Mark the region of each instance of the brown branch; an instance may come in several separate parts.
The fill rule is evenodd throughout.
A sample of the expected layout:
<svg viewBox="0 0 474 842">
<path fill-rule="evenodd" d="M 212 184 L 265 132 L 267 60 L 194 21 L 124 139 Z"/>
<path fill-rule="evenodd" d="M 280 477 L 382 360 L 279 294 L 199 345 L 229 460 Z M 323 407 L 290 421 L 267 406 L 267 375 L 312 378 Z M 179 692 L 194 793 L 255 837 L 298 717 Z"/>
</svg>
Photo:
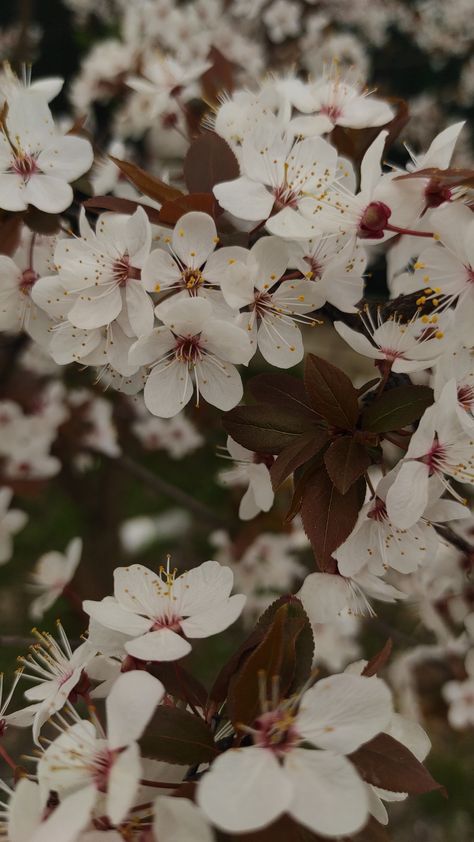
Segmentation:
<svg viewBox="0 0 474 842">
<path fill-rule="evenodd" d="M 145 484 L 159 495 L 170 498 L 199 518 L 216 527 L 227 528 L 228 524 L 225 518 L 215 512 L 183 490 L 153 473 L 142 465 L 126 455 L 113 458 L 113 462 Z"/>
<path fill-rule="evenodd" d="M 474 545 L 455 532 L 452 528 L 444 524 L 433 524 L 435 529 L 439 535 L 463 553 L 474 559 Z"/>
</svg>

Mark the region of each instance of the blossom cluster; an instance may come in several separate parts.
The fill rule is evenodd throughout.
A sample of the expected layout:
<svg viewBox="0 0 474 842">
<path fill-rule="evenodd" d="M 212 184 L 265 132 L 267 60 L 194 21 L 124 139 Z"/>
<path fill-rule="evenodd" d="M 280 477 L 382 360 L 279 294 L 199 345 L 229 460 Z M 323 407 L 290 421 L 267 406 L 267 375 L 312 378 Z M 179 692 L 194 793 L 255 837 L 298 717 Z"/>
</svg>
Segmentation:
<svg viewBox="0 0 474 842">
<path fill-rule="evenodd" d="M 469 129 L 464 120 L 451 119 L 415 153 L 395 142 L 407 119 L 404 105 L 388 99 L 338 63 L 262 74 L 273 48 L 295 38 L 295 48 L 347 38 L 386 44 L 392 24 L 402 28 L 401 4 L 395 0 L 365 25 L 367 2 L 353 3 L 349 21 L 355 35 L 329 32 L 331 20 L 344 21 L 344 4 L 268 2 L 201 0 L 184 8 L 166 0 L 93 4 L 71 0 L 68 4 L 85 25 L 92 14 L 109 24 L 120 10 L 122 31 L 91 49 L 67 94 L 78 119 L 55 116 L 63 79 L 21 79 L 6 65 L 0 79 L 0 562 L 10 575 L 50 490 L 52 510 L 64 494 L 88 525 L 72 532 L 62 553 L 50 539 L 24 584 L 31 619 L 47 623 L 56 603 L 75 611 L 71 640 L 58 621 L 56 634 L 38 630 L 0 707 L 0 757 L 3 763 L 0 832 L 8 842 L 187 842 L 307 833 L 319 838 L 376 839 L 390 819 L 385 804 L 441 788 L 423 764 L 430 749 L 418 677 L 424 663 L 440 661 L 445 671 L 437 689 L 447 727 L 463 729 L 474 725 L 473 521 L 469 503 L 474 487 L 474 222 L 471 191 L 474 171 L 452 165 Z M 384 602 L 398 623 L 393 639 L 413 643 L 391 654 L 391 641 L 378 648 L 376 611 L 384 616 Z M 23 766 L 15 757 L 24 729 L 30 729 L 35 752 Z M 159 506 L 137 511 L 136 483 L 143 483 Z M 189 564 L 155 564 L 175 541 L 179 563 L 195 547 Z M 418 2 L 416 15 L 433 21 L 438 3 Z M 432 51 L 436 40 L 428 25 L 416 38 Z M 443 10 L 463 56 L 452 11 Z M 235 20 L 247 21 L 243 35 L 228 29 Z M 205 678 L 195 673 L 201 658 L 208 666 Z M 367 636 L 375 642 L 365 660 Z"/>
</svg>

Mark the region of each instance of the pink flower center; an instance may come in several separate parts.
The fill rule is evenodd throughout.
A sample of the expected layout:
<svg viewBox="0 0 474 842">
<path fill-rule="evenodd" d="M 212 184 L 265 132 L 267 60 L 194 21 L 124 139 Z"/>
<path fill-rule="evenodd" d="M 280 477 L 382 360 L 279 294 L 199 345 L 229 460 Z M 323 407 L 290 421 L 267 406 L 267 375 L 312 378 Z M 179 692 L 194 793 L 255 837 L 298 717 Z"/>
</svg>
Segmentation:
<svg viewBox="0 0 474 842">
<path fill-rule="evenodd" d="M 285 184 L 284 184 L 274 188 L 274 208 L 278 211 L 286 207 L 297 208 L 298 198 L 298 194 Z"/>
<path fill-rule="evenodd" d="M 256 292 L 255 294 L 253 306 L 257 315 L 261 317 L 268 314 L 268 311 L 273 309 L 273 300 L 271 294 L 267 292 Z"/>
<path fill-rule="evenodd" d="M 308 265 L 312 274 L 312 279 L 317 279 L 321 278 L 323 272 L 323 268 L 314 255 L 305 255 L 303 259 Z"/>
<path fill-rule="evenodd" d="M 200 286 L 204 284 L 204 279 L 199 269 L 193 268 L 185 268 L 182 273 L 182 278 L 183 286 L 192 294 L 196 294 Z"/>
<path fill-rule="evenodd" d="M 474 386 L 465 385 L 459 387 L 457 391 L 458 401 L 462 405 L 464 409 L 468 411 L 474 408 Z"/>
<path fill-rule="evenodd" d="M 277 709 L 263 714 L 255 721 L 255 728 L 257 733 L 253 735 L 254 743 L 259 746 L 270 750 L 280 758 L 301 742 L 301 738 L 294 726 L 294 717 L 287 711 Z"/>
<path fill-rule="evenodd" d="M 124 255 L 114 262 L 112 268 L 114 277 L 117 283 L 121 286 L 125 286 L 130 278 L 138 280 L 141 278 L 141 274 L 140 270 L 130 265 L 129 255 L 126 252 Z"/>
<path fill-rule="evenodd" d="M 341 117 L 343 112 L 341 107 L 335 104 L 328 103 L 322 106 L 320 113 L 328 116 L 328 118 L 332 120 L 335 124 L 340 117 Z"/>
<path fill-rule="evenodd" d="M 359 227 L 357 232 L 357 236 L 362 239 L 366 238 L 379 239 L 383 237 L 388 220 L 391 215 L 391 210 L 384 202 L 371 202 L 364 210 L 359 221 Z"/>
<path fill-rule="evenodd" d="M 180 361 L 195 364 L 202 359 L 202 355 L 200 345 L 200 334 L 190 337 L 182 337 L 178 336 L 176 339 L 175 354 L 176 359 Z"/>
<path fill-rule="evenodd" d="M 386 359 L 392 362 L 398 359 L 405 359 L 404 355 L 401 351 L 381 346 L 380 350 L 381 350 L 384 355 Z"/>
<path fill-rule="evenodd" d="M 32 288 L 36 282 L 39 276 L 32 268 L 25 270 L 22 274 L 19 286 L 21 292 L 25 295 L 29 295 Z"/>
<path fill-rule="evenodd" d="M 381 498 L 375 497 L 374 503 L 372 507 L 367 514 L 368 517 L 378 522 L 382 522 L 387 519 L 387 512 L 385 502 Z"/>
<path fill-rule="evenodd" d="M 96 787 L 100 792 L 104 793 L 107 791 L 107 787 L 109 775 L 116 758 L 116 753 L 107 748 L 105 748 L 99 752 L 94 756 L 93 763 L 92 776 Z"/>
<path fill-rule="evenodd" d="M 174 615 L 165 616 L 155 619 L 150 631 L 154 631 L 159 630 L 166 628 L 171 630 L 177 633 L 181 633 L 181 617 Z"/>
<path fill-rule="evenodd" d="M 39 171 L 37 164 L 33 156 L 26 154 L 24 155 L 18 154 L 14 157 L 11 169 L 13 172 L 22 177 L 25 182 L 29 180 L 31 176 Z"/>
<path fill-rule="evenodd" d="M 429 452 L 419 460 L 428 466 L 430 475 L 431 475 L 437 472 L 442 472 L 446 461 L 447 452 L 445 446 L 442 445 L 437 438 L 435 438 Z"/>
</svg>

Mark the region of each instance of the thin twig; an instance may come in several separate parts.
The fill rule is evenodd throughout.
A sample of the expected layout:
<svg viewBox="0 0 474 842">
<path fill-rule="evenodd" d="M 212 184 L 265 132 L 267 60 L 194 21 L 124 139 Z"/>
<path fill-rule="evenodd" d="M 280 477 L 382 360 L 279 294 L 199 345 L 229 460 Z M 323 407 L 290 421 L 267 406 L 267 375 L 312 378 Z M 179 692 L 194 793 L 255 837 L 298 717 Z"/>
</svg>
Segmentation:
<svg viewBox="0 0 474 842">
<path fill-rule="evenodd" d="M 194 514 L 195 516 L 204 520 L 216 527 L 228 527 L 227 520 L 181 489 L 153 473 L 142 465 L 126 455 L 113 458 L 114 463 L 141 481 L 158 494 L 172 499 Z"/>
<path fill-rule="evenodd" d="M 433 524 L 435 529 L 443 538 L 462 552 L 474 558 L 474 545 L 455 532 L 452 528 L 444 524 Z"/>
</svg>

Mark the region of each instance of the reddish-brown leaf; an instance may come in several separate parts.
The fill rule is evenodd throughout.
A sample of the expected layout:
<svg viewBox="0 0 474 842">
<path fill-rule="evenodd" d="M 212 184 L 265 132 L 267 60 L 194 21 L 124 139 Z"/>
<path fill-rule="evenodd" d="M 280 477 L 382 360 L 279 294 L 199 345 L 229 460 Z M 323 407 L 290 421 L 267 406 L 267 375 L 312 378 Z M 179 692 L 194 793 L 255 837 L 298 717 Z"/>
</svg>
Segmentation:
<svg viewBox="0 0 474 842">
<path fill-rule="evenodd" d="M 341 494 L 345 494 L 358 478 L 363 475 L 369 466 L 371 461 L 367 451 L 362 444 L 350 436 L 343 436 L 334 440 L 324 455 L 324 460 L 328 474 L 337 489 Z"/>
<path fill-rule="evenodd" d="M 252 724 L 260 713 L 259 686 L 263 672 L 269 696 L 271 691 L 272 677 L 281 675 L 285 644 L 284 629 L 287 613 L 287 608 L 284 604 L 278 610 L 262 641 L 245 661 L 241 669 L 232 679 L 229 685 L 228 706 L 229 715 L 234 724 Z"/>
<path fill-rule="evenodd" d="M 427 407 L 433 403 L 433 390 L 427 386 L 410 384 L 396 387 L 385 391 L 363 411 L 361 421 L 362 429 L 370 432 L 381 433 L 399 429 L 419 419 L 423 414 Z"/>
<path fill-rule="evenodd" d="M 312 408 L 331 424 L 344 429 L 352 429 L 356 424 L 359 412 L 357 391 L 348 376 L 342 371 L 325 360 L 312 354 L 308 354 L 305 363 L 305 387 Z"/>
<path fill-rule="evenodd" d="M 208 53 L 208 60 L 212 62 L 212 66 L 202 75 L 201 80 L 204 96 L 208 104 L 212 106 L 219 104 L 219 96 L 225 93 L 231 94 L 234 89 L 234 71 L 235 67 L 234 63 L 229 60 L 213 45 Z"/>
<path fill-rule="evenodd" d="M 83 203 L 84 207 L 91 210 L 106 210 L 126 214 L 133 214 L 138 207 L 142 207 L 151 223 L 156 224 L 160 224 L 160 210 L 143 204 L 139 202 L 119 197 L 111 196 L 97 196 L 86 200 Z"/>
<path fill-rule="evenodd" d="M 160 203 L 171 201 L 183 195 L 182 191 L 167 184 L 144 170 L 140 167 L 130 162 L 122 160 L 113 156 L 109 156 L 116 165 L 130 182 L 141 192 Z"/>
<path fill-rule="evenodd" d="M 382 733 L 350 755 L 350 759 L 354 764 L 365 781 L 373 785 L 391 791 L 412 794 L 421 794 L 436 790 L 443 790 L 442 786 L 435 781 L 429 772 L 404 745 L 387 734 Z"/>
<path fill-rule="evenodd" d="M 11 256 L 19 245 L 21 229 L 23 224 L 22 214 L 9 214 L 0 220 L 0 254 Z"/>
<path fill-rule="evenodd" d="M 236 441 L 245 447 L 256 452 L 272 454 L 280 453 L 284 448 L 298 440 L 300 436 L 308 430 L 308 420 L 295 411 L 284 408 L 280 409 L 266 404 L 237 407 L 226 414 L 222 421 L 224 428 L 232 437 Z"/>
<path fill-rule="evenodd" d="M 199 211 L 208 214 L 216 219 L 220 212 L 220 208 L 212 193 L 193 193 L 195 194 L 183 195 L 171 201 L 164 202 L 159 213 L 159 220 L 161 224 L 170 225 L 174 225 L 186 213 L 193 211 Z"/>
<path fill-rule="evenodd" d="M 369 677 L 376 675 L 385 665 L 389 660 L 392 650 L 392 642 L 391 638 L 388 638 L 382 649 L 373 656 L 368 662 L 362 672 L 362 675 Z"/>
<path fill-rule="evenodd" d="M 180 764 L 189 766 L 212 761 L 219 752 L 215 744 L 211 730 L 204 720 L 182 709 L 161 705 L 156 710 L 149 727 L 140 741 L 144 754 L 166 762 Z"/>
<path fill-rule="evenodd" d="M 451 167 L 444 169 L 439 169 L 435 167 L 430 167 L 418 170 L 414 172 L 396 176 L 394 180 L 403 180 L 421 178 L 428 179 L 435 182 L 441 187 L 453 188 L 459 186 L 474 186 L 474 170 Z"/>
<path fill-rule="evenodd" d="M 315 470 L 308 480 L 304 488 L 301 510 L 304 529 L 311 542 L 314 554 L 320 570 L 323 571 L 327 569 L 333 553 L 348 536 L 354 527 L 365 496 L 365 481 L 360 477 L 344 495 L 339 492 L 330 479 L 324 465 Z"/>
<path fill-rule="evenodd" d="M 324 447 L 327 441 L 327 430 L 315 428 L 303 434 L 293 443 L 285 447 L 281 452 L 271 467 L 270 472 L 272 483 L 274 490 L 278 489 L 288 476 L 314 456 Z"/>
<path fill-rule="evenodd" d="M 184 159 L 184 175 L 186 186 L 190 193 L 211 193 L 215 185 L 221 182 L 238 178 L 240 174 L 240 168 L 236 157 L 230 147 L 224 139 L 212 131 L 205 131 L 193 140 Z"/>
<path fill-rule="evenodd" d="M 286 408 L 307 416 L 309 420 L 314 421 L 315 411 L 310 407 L 303 381 L 284 372 L 259 374 L 253 377 L 248 381 L 247 388 L 251 395 L 260 402 L 275 404 L 279 409 Z"/>
</svg>

